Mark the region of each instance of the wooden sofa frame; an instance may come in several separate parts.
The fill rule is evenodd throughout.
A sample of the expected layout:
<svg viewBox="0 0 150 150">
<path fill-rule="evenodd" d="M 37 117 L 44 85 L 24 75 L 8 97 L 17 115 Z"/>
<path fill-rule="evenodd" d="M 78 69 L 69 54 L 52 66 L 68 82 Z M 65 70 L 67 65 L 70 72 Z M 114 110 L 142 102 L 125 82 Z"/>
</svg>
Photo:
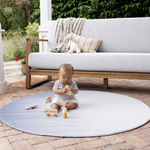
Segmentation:
<svg viewBox="0 0 150 150">
<path fill-rule="evenodd" d="M 58 70 L 52 70 L 36 69 L 32 69 L 28 64 L 28 57 L 31 52 L 31 42 L 33 41 L 37 41 L 48 42 L 48 40 L 44 39 L 33 39 L 27 38 L 26 41 L 26 89 L 30 89 L 34 87 L 38 86 L 42 84 L 50 81 L 52 76 L 57 76 L 58 74 Z M 150 73 L 133 73 L 115 72 L 107 72 L 89 71 L 74 71 L 74 76 L 80 77 L 95 78 L 103 78 L 104 88 L 104 89 L 108 89 L 108 78 L 119 79 L 133 79 L 146 80 L 150 80 Z M 43 75 L 47 76 L 47 79 L 41 82 L 31 85 L 31 75 Z"/>
</svg>

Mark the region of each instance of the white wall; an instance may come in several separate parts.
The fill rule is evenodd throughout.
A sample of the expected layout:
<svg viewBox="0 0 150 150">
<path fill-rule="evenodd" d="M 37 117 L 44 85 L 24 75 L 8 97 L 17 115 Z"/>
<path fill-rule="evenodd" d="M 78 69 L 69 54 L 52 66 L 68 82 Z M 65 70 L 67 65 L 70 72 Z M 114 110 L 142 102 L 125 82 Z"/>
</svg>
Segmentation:
<svg viewBox="0 0 150 150">
<path fill-rule="evenodd" d="M 3 60 L 3 56 L 2 43 L 2 31 L 5 31 L 1 29 L 1 23 L 0 25 L 0 95 L 4 93 L 6 93 L 8 88 L 7 87 L 7 81 L 4 81 L 4 73 Z"/>
<path fill-rule="evenodd" d="M 51 7 L 51 0 L 40 0 L 40 24 L 38 32 L 39 32 L 39 39 L 48 39 L 48 21 L 52 20 Z M 47 52 L 48 46 L 47 47 L 48 43 L 46 42 L 40 42 L 39 45 L 40 52 Z"/>
</svg>

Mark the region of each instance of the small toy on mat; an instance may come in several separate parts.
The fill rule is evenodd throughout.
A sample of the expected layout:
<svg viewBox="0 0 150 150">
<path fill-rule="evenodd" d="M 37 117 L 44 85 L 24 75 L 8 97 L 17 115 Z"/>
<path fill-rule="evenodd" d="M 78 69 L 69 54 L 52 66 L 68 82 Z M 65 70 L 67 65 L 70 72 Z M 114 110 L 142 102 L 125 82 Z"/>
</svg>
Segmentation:
<svg viewBox="0 0 150 150">
<path fill-rule="evenodd" d="M 53 97 L 48 96 L 45 101 L 45 103 L 50 102 L 51 102 L 52 98 Z"/>
<path fill-rule="evenodd" d="M 70 95 L 74 95 L 72 91 L 68 91 L 67 94 Z M 65 87 L 66 88 L 68 89 L 69 87 L 68 83 Z"/>
<path fill-rule="evenodd" d="M 56 117 L 58 114 L 58 110 L 56 109 L 43 108 L 42 110 L 44 111 L 47 116 L 52 116 Z"/>
<path fill-rule="evenodd" d="M 63 114 L 63 118 L 67 118 L 67 108 L 66 107 L 62 107 Z"/>
<path fill-rule="evenodd" d="M 34 105 L 26 107 L 27 110 L 32 109 L 38 106 L 35 104 Z"/>
</svg>

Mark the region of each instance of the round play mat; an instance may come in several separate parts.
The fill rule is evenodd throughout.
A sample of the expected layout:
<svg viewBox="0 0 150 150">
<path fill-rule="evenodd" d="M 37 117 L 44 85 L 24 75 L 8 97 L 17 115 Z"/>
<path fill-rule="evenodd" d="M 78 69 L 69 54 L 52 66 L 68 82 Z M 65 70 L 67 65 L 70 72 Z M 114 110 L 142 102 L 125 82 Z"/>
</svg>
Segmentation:
<svg viewBox="0 0 150 150">
<path fill-rule="evenodd" d="M 41 93 L 30 96 L 25 97 L 12 102 L 3 107 L 0 111 L 0 120 L 6 124 L 16 129 L 26 132 L 41 135 L 45 135 L 67 137 L 83 137 L 100 136 L 114 134 L 131 130 L 140 126 L 144 124 L 150 120 L 150 110 L 149 106 L 138 100 L 130 97 L 118 94 L 104 92 L 94 91 L 79 91 L 76 97 L 79 102 L 79 108 L 72 110 L 68 110 L 66 119 L 63 118 L 63 114 L 60 109 L 57 117 L 51 116 L 46 116 L 42 109 L 45 108 L 50 108 L 51 103 L 44 103 L 47 96 L 54 98 L 54 93 L 50 92 L 45 93 Z M 38 106 L 34 109 L 26 110 L 25 107 L 36 104 Z"/>
</svg>

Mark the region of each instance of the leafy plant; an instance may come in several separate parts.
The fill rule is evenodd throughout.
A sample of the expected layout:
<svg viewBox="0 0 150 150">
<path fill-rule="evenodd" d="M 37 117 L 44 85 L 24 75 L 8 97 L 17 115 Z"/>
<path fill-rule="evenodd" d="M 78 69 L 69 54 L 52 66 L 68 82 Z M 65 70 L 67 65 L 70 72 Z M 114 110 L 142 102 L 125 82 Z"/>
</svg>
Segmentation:
<svg viewBox="0 0 150 150">
<path fill-rule="evenodd" d="M 35 22 L 31 24 L 30 22 L 29 25 L 26 27 L 25 28 L 27 36 L 25 37 L 30 38 L 38 38 L 38 32 L 37 32 L 39 25 L 39 24 Z"/>
<path fill-rule="evenodd" d="M 26 56 L 27 55 L 23 56 L 23 58 L 21 62 L 21 64 L 26 64 Z M 20 58 L 18 57 L 14 60 L 16 60 L 16 62 L 20 60 Z"/>
<path fill-rule="evenodd" d="M 28 22 L 33 22 L 39 18 L 40 18 L 40 15 L 36 16 L 38 17 L 30 17 L 33 15 L 33 16 L 37 9 L 39 9 L 40 0 L 0 0 L 0 21 L 2 24 L 2 28 L 6 30 L 6 31 L 11 30 L 9 29 L 16 30 L 18 28 L 22 28 L 22 29 L 28 25 L 30 23 Z"/>
<path fill-rule="evenodd" d="M 29 24 L 24 30 L 20 28 L 17 30 L 16 31 L 10 30 L 3 33 L 3 56 L 5 61 L 12 60 L 13 60 L 18 57 L 21 58 L 26 55 L 26 38 L 38 38 L 38 32 L 37 32 L 39 24 L 35 22 L 36 23 L 31 24 L 30 22 Z M 32 51 L 37 52 L 39 51 L 39 43 L 37 42 L 32 42 L 31 48 L 32 46 Z"/>
<path fill-rule="evenodd" d="M 21 57 L 25 55 L 26 53 L 26 48 L 25 37 L 23 36 L 25 32 L 23 31 L 25 30 L 19 29 L 16 31 L 12 31 L 10 30 L 3 33 L 3 56 L 5 61 L 12 60 L 13 60 L 17 57 Z"/>
<path fill-rule="evenodd" d="M 39 24 L 35 22 L 31 24 L 30 22 L 29 24 L 26 28 L 25 27 L 27 36 L 25 37 L 29 38 L 33 38 L 35 39 L 39 38 L 39 35 L 37 31 L 39 26 Z M 39 43 L 35 41 L 31 43 L 31 48 L 33 52 L 39 52 Z"/>
<path fill-rule="evenodd" d="M 31 16 L 33 22 L 36 21 L 39 23 L 40 23 L 40 0 L 36 0 L 36 4 L 35 2 L 33 8 L 33 14 L 32 12 Z"/>
<path fill-rule="evenodd" d="M 146 17 L 150 16 L 150 1 L 148 0 L 124 0 L 126 1 L 118 0 L 74 0 L 63 0 L 65 1 L 59 0 L 52 0 L 52 16 L 53 20 L 55 20 L 61 17 L 61 18 L 72 17 L 83 17 L 88 19 L 107 18 L 115 18 L 134 17 Z"/>
<path fill-rule="evenodd" d="M 14 58 L 19 57 L 19 58 L 23 58 L 24 55 L 26 55 L 26 50 L 24 46 L 22 45 L 20 45 L 16 43 L 14 48 L 13 51 Z M 16 40 L 15 42 L 17 42 Z"/>
</svg>

